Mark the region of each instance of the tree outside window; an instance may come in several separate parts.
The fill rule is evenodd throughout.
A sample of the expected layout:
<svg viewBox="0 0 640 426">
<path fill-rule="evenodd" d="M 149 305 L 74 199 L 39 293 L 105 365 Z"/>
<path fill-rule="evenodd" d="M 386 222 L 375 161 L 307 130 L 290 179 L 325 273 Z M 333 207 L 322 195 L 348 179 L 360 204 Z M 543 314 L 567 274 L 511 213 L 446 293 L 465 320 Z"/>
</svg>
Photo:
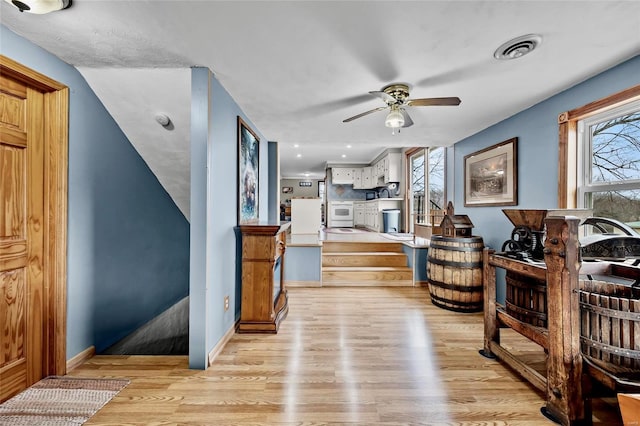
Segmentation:
<svg viewBox="0 0 640 426">
<path fill-rule="evenodd" d="M 432 215 L 437 212 L 437 226 L 439 223 L 440 211 L 444 209 L 445 201 L 445 148 L 441 147 L 436 147 L 432 148 L 426 148 L 415 152 L 408 157 L 410 167 L 411 185 L 411 227 L 413 227 L 413 223 L 425 224 L 433 221 Z"/>
<path fill-rule="evenodd" d="M 636 103 L 617 110 L 590 118 L 581 123 L 583 135 L 584 146 L 589 148 L 583 151 L 584 166 L 583 181 L 580 189 L 582 194 L 581 200 L 583 208 L 593 208 L 593 216 L 611 218 L 627 224 L 634 228 L 640 228 L 640 104 Z"/>
</svg>

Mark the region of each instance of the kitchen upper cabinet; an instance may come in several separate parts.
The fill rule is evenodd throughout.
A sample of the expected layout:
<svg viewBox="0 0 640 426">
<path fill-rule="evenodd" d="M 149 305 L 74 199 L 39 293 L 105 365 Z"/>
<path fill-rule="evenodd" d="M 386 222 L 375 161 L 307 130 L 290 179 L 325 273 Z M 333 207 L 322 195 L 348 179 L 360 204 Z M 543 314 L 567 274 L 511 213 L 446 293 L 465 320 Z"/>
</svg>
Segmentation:
<svg viewBox="0 0 640 426">
<path fill-rule="evenodd" d="M 376 168 L 377 174 L 376 181 L 377 185 L 383 185 L 392 182 L 399 182 L 400 180 L 402 153 L 388 153 L 376 163 Z"/>
<path fill-rule="evenodd" d="M 383 160 L 379 160 L 378 162 L 374 163 L 372 170 L 372 177 L 373 183 L 377 185 L 379 178 L 379 177 L 384 175 L 384 164 Z"/>
<path fill-rule="evenodd" d="M 363 189 L 371 189 L 376 187 L 375 183 L 373 179 L 373 175 L 372 173 L 373 167 L 363 167 L 362 170 L 361 176 L 362 186 Z"/>
<path fill-rule="evenodd" d="M 356 189 L 364 189 L 368 187 L 364 186 L 362 168 L 356 168 L 354 172 L 354 177 L 353 188 Z"/>
<path fill-rule="evenodd" d="M 332 184 L 349 184 L 353 185 L 354 183 L 356 172 L 356 168 L 335 168 L 335 166 L 332 170 Z"/>
<path fill-rule="evenodd" d="M 377 162 L 365 167 L 331 167 L 332 184 L 352 184 L 354 189 L 373 189 L 377 187 L 385 185 L 391 182 L 400 182 L 401 171 L 402 153 L 386 152 Z"/>
</svg>

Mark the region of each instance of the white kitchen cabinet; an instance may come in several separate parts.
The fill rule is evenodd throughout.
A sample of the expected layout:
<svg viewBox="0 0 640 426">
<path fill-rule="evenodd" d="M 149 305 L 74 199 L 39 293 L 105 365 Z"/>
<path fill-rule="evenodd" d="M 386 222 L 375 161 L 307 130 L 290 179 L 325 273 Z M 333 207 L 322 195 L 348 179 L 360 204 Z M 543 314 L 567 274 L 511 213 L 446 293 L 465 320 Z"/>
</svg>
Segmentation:
<svg viewBox="0 0 640 426">
<path fill-rule="evenodd" d="M 376 211 L 377 205 L 375 201 L 368 201 L 365 205 L 365 225 L 368 229 L 375 230 L 375 225 L 374 220 L 375 222 Z"/>
<path fill-rule="evenodd" d="M 364 189 L 368 187 L 364 186 L 363 175 L 363 169 L 361 168 L 357 168 L 355 169 L 354 170 L 354 179 L 353 188 L 356 189 Z"/>
<path fill-rule="evenodd" d="M 333 167 L 332 170 L 332 184 L 349 184 L 353 185 L 356 172 L 356 168 L 337 168 Z"/>
<path fill-rule="evenodd" d="M 366 167 L 362 168 L 361 173 L 361 188 L 364 189 L 371 189 L 376 187 L 375 183 L 373 179 L 372 172 L 373 167 L 368 166 L 370 167 Z"/>
<path fill-rule="evenodd" d="M 400 153 L 388 153 L 376 163 L 377 167 L 377 185 L 384 185 L 393 182 L 400 182 L 402 154 Z"/>
<path fill-rule="evenodd" d="M 392 198 L 394 199 L 386 199 L 382 198 L 365 202 L 365 214 L 364 212 L 365 220 L 365 227 L 370 230 L 376 232 L 384 232 L 384 225 L 382 215 L 382 211 L 386 209 L 397 209 L 401 210 L 402 206 L 402 199 Z"/>
<path fill-rule="evenodd" d="M 365 226 L 366 222 L 365 221 L 365 202 L 363 201 L 355 201 L 354 204 L 354 226 Z"/>
<path fill-rule="evenodd" d="M 374 163 L 372 171 L 372 184 L 377 185 L 380 177 L 384 175 L 384 162 L 381 160 L 377 161 L 379 162 Z"/>
</svg>

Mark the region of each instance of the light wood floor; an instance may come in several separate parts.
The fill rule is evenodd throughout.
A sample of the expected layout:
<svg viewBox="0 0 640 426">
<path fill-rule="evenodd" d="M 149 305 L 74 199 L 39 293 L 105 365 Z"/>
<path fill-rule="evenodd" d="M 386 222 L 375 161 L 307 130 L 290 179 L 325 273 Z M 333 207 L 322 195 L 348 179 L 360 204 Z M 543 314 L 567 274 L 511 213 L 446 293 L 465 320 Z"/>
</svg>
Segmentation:
<svg viewBox="0 0 640 426">
<path fill-rule="evenodd" d="M 132 383 L 89 421 L 88 425 L 179 424 L 222 425 L 253 425 L 383 424 L 533 426 L 553 425 L 540 414 L 543 396 L 498 361 L 486 359 L 477 353 L 482 346 L 483 327 L 482 314 L 459 314 L 434 307 L 429 301 L 427 289 L 399 287 L 379 288 L 294 288 L 289 290 L 290 312 L 277 335 L 234 335 L 212 367 L 205 371 L 189 370 L 186 357 L 148 356 L 97 356 L 69 374 L 76 376 L 95 377 L 129 377 Z M 615 397 L 594 400 L 594 425 L 621 425 Z M 504 332 L 503 343 L 518 349 L 531 360 L 540 359 L 542 352 L 527 341 Z"/>
</svg>

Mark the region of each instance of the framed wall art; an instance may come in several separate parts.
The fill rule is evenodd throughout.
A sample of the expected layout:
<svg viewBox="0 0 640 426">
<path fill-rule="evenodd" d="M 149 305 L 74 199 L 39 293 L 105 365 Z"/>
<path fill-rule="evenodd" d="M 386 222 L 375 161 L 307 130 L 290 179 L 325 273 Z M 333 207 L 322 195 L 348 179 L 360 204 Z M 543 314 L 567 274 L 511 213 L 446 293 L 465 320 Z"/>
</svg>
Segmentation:
<svg viewBox="0 0 640 426">
<path fill-rule="evenodd" d="M 254 131 L 238 116 L 238 169 L 239 173 L 238 178 L 238 224 L 257 222 L 259 217 L 259 139 Z"/>
<path fill-rule="evenodd" d="M 475 206 L 510 206 L 517 205 L 517 138 L 512 138 L 468 155 L 464 157 L 464 205 L 468 207 Z"/>
</svg>

